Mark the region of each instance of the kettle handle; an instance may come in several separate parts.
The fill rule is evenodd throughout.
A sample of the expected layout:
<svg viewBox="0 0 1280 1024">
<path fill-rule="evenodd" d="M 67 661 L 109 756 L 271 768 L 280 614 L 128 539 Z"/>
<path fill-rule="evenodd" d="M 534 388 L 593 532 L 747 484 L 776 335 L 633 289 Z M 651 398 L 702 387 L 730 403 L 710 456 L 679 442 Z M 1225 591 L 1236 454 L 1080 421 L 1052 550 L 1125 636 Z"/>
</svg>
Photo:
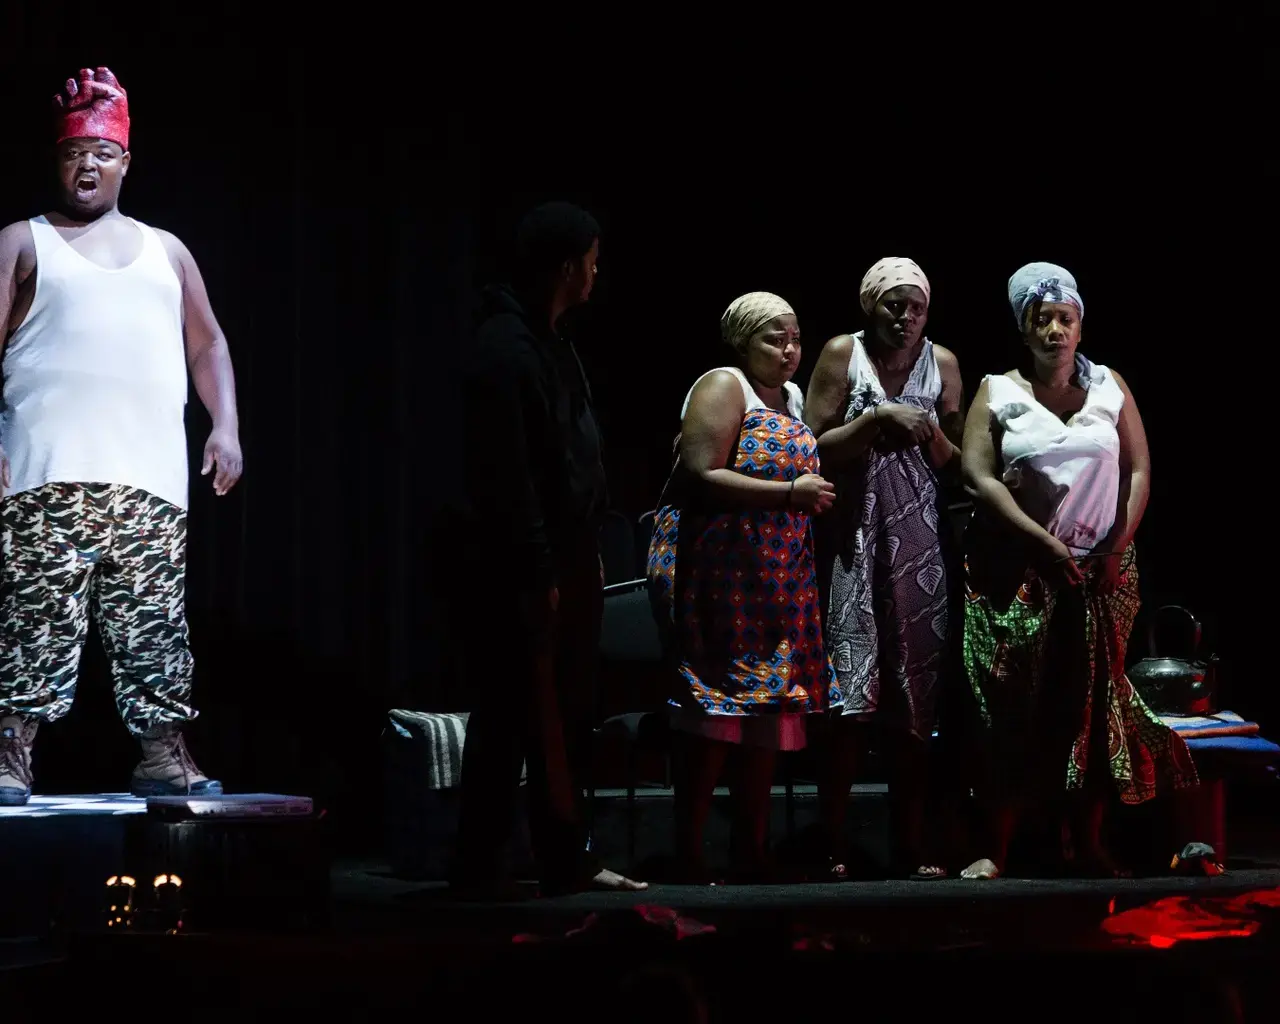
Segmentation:
<svg viewBox="0 0 1280 1024">
<path fill-rule="evenodd" d="M 1202 625 L 1192 612 L 1182 606 L 1174 605 L 1165 605 L 1156 609 L 1149 622 L 1147 632 L 1148 656 L 1158 658 L 1157 629 L 1165 614 L 1173 612 L 1179 613 L 1188 620 L 1191 630 L 1192 649 L 1189 653 L 1189 657 L 1194 659 L 1199 652 L 1202 635 Z"/>
</svg>

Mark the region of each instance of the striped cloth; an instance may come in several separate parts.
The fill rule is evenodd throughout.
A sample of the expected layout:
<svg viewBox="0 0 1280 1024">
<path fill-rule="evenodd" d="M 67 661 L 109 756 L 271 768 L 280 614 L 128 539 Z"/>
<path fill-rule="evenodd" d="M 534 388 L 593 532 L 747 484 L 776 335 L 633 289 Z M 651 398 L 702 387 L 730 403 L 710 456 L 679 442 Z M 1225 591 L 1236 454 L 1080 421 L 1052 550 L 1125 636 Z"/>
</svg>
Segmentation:
<svg viewBox="0 0 1280 1024">
<path fill-rule="evenodd" d="M 1221 711 L 1211 716 L 1179 715 L 1160 715 L 1162 722 L 1184 739 L 1232 736 L 1249 736 L 1259 734 L 1260 728 L 1258 723 L 1247 721 L 1233 711 Z"/>
<path fill-rule="evenodd" d="M 437 713 L 394 709 L 389 712 L 389 728 L 393 736 L 417 745 L 421 748 L 426 787 L 432 790 L 450 790 L 460 786 L 463 750 L 469 713 Z M 522 768 L 521 782 L 525 781 L 528 768 Z"/>
</svg>

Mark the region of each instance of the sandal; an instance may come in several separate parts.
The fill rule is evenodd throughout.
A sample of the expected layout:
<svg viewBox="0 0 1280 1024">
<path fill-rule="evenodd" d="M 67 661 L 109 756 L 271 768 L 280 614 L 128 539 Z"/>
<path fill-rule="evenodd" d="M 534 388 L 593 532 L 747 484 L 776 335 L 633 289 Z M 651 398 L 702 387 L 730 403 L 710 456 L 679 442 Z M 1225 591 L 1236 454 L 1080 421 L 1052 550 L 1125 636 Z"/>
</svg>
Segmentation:
<svg viewBox="0 0 1280 1024">
<path fill-rule="evenodd" d="M 980 858 L 972 863 L 961 872 L 961 879 L 973 881 L 983 881 L 994 880 L 1002 877 L 1002 871 L 991 858 Z"/>
<path fill-rule="evenodd" d="M 1169 868 L 1176 872 L 1184 872 L 1201 873 L 1208 877 L 1218 877 L 1226 873 L 1226 869 L 1219 859 L 1213 847 L 1203 843 L 1194 842 L 1186 845 L 1179 853 L 1174 855 Z"/>
<path fill-rule="evenodd" d="M 820 857 L 812 871 L 812 882 L 843 882 L 850 881 L 865 874 L 865 865 L 858 849 L 846 847 L 842 844 L 833 848 L 829 846 L 825 857 Z"/>
</svg>

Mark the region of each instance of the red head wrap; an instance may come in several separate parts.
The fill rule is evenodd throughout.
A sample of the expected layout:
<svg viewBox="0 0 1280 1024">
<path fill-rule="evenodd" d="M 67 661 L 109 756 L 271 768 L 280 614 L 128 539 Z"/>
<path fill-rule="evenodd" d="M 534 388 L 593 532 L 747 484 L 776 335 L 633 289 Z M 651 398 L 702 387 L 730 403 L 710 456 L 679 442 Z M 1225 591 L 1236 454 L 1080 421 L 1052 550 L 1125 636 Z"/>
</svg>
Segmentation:
<svg viewBox="0 0 1280 1024">
<path fill-rule="evenodd" d="M 94 70 L 80 69 L 79 79 L 67 79 L 64 95 L 59 93 L 54 99 L 56 118 L 57 143 L 69 138 L 100 138 L 116 142 L 127 151 L 130 125 L 126 93 L 110 70 L 102 66 Z"/>
</svg>

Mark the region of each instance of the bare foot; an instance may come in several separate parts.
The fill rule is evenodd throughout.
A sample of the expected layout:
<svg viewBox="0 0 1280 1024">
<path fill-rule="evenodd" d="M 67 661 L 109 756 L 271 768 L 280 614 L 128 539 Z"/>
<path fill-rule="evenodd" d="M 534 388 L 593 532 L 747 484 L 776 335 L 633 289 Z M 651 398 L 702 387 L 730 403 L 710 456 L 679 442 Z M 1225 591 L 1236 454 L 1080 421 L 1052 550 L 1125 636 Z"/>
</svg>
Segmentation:
<svg viewBox="0 0 1280 1024">
<path fill-rule="evenodd" d="M 917 880 L 939 880 L 946 879 L 948 875 L 947 869 L 943 867 L 935 865 L 921 865 L 917 869 L 912 877 Z"/>
<path fill-rule="evenodd" d="M 649 883 L 635 881 L 609 869 L 602 869 L 591 879 L 591 888 L 606 891 L 626 891 L 635 892 L 647 890 Z"/>
<path fill-rule="evenodd" d="M 1000 870 L 993 861 L 987 858 L 983 858 L 973 863 L 961 872 L 961 878 L 969 880 L 992 880 L 1000 877 Z"/>
</svg>

